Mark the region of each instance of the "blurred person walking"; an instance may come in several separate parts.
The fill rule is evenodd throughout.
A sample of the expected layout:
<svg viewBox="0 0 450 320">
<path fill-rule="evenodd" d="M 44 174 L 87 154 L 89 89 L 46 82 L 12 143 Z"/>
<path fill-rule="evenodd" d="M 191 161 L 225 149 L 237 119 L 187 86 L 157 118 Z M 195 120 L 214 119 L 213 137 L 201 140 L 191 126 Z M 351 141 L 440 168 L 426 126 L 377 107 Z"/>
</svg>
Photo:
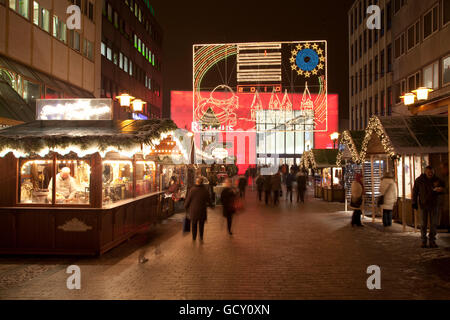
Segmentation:
<svg viewBox="0 0 450 320">
<path fill-rule="evenodd" d="M 297 203 L 301 202 L 299 201 L 301 200 L 303 204 L 304 202 L 305 194 L 307 187 L 307 178 L 304 172 L 303 171 L 299 171 L 297 175 L 296 181 L 297 183 Z"/>
<path fill-rule="evenodd" d="M 232 220 L 233 216 L 236 212 L 236 209 L 235 204 L 237 195 L 232 186 L 232 183 L 230 179 L 226 179 L 224 183 L 225 188 L 223 190 L 221 194 L 221 201 L 223 205 L 223 215 L 227 220 L 228 233 L 232 236 L 231 226 L 232 228 Z"/>
<path fill-rule="evenodd" d="M 256 179 L 257 190 L 258 194 L 258 198 L 261 203 L 262 200 L 262 194 L 264 190 L 264 183 L 265 185 L 264 175 L 263 177 L 260 173 Z"/>
<path fill-rule="evenodd" d="M 351 185 L 351 202 L 350 206 L 354 211 L 352 217 L 351 225 L 354 226 L 362 227 L 361 219 L 363 202 L 364 188 L 362 177 L 363 174 L 357 173 L 354 180 Z"/>
<path fill-rule="evenodd" d="M 192 237 L 195 242 L 197 235 L 197 228 L 199 228 L 200 240 L 203 241 L 204 229 L 204 225 L 207 220 L 207 208 L 210 203 L 211 198 L 208 190 L 203 183 L 204 179 L 201 177 L 197 177 L 195 182 L 195 186 L 191 188 L 191 189 L 185 201 L 185 208 L 191 221 Z"/>
<path fill-rule="evenodd" d="M 264 182 L 265 200 L 265 204 L 268 205 L 270 201 L 271 203 L 272 193 L 272 177 L 273 176 L 268 175 L 264 176 Z"/>
<path fill-rule="evenodd" d="M 291 168 L 290 173 L 287 174 L 285 183 L 287 192 L 286 193 L 286 199 L 287 201 L 289 197 L 290 199 L 291 204 L 293 201 L 293 187 L 294 183 L 296 180 L 294 170 L 294 168 Z"/>
<path fill-rule="evenodd" d="M 279 203 L 280 194 L 281 194 L 282 183 L 280 171 L 277 172 L 277 173 L 272 176 L 271 187 L 273 195 L 273 203 L 274 205 L 278 205 Z"/>
<path fill-rule="evenodd" d="M 245 198 L 245 195 L 248 182 L 248 178 L 245 176 L 241 176 L 239 179 L 238 186 L 239 190 L 239 194 L 240 198 Z"/>
</svg>

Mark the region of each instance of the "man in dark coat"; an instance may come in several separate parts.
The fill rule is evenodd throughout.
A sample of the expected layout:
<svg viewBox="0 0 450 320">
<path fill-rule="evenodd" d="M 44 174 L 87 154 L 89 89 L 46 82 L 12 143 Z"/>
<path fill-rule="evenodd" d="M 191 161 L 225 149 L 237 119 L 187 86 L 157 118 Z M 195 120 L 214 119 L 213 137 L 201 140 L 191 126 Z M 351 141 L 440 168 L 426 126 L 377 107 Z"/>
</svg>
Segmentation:
<svg viewBox="0 0 450 320">
<path fill-rule="evenodd" d="M 204 225 L 207 219 L 207 206 L 210 205 L 210 201 L 211 199 L 207 188 L 203 184 L 203 180 L 201 177 L 197 177 L 195 185 L 190 191 L 185 201 L 185 207 L 191 220 L 192 232 L 192 237 L 195 242 L 197 235 L 197 225 L 199 226 L 200 240 L 203 241 Z"/>
<path fill-rule="evenodd" d="M 260 175 L 259 175 L 256 180 L 256 181 L 258 196 L 259 201 L 262 201 L 262 194 L 264 190 L 264 185 L 265 181 L 264 176 Z"/>
<path fill-rule="evenodd" d="M 437 228 L 439 216 L 439 197 L 444 193 L 444 183 L 438 178 L 436 176 L 432 167 L 428 166 L 425 170 L 425 174 L 423 174 L 417 178 L 414 184 L 412 205 L 413 209 L 419 210 L 419 205 L 420 203 L 421 220 L 421 226 L 422 248 L 427 248 L 427 235 L 428 215 L 430 218 L 430 231 L 428 236 L 429 240 L 430 248 L 437 248 L 436 239 Z"/>
<path fill-rule="evenodd" d="M 279 202 L 280 194 L 282 185 L 282 181 L 280 172 L 277 172 L 276 174 L 272 176 L 272 190 L 274 198 L 273 201 L 274 205 L 277 205 Z"/>
<path fill-rule="evenodd" d="M 224 185 L 225 183 L 225 187 L 223 190 L 221 194 L 221 201 L 223 205 L 223 215 L 227 220 L 228 231 L 231 236 L 232 234 L 231 228 L 232 224 L 232 218 L 236 211 L 235 205 L 236 195 L 236 194 L 232 187 L 232 183 L 230 179 L 226 179 Z"/>
<path fill-rule="evenodd" d="M 265 175 L 264 178 L 264 182 L 265 200 L 265 204 L 268 205 L 271 198 L 272 186 L 272 177 L 269 175 Z"/>
<path fill-rule="evenodd" d="M 287 174 L 285 182 L 286 184 L 286 189 L 287 191 L 286 196 L 286 200 L 288 200 L 289 195 L 290 197 L 290 201 L 292 204 L 293 198 L 293 186 L 295 179 L 294 173 L 294 169 L 292 168 L 291 167 L 291 172 Z"/>
<path fill-rule="evenodd" d="M 304 197 L 307 186 L 307 179 L 305 174 L 303 173 L 305 172 L 299 172 L 297 176 L 297 189 L 298 193 L 297 194 L 297 204 L 301 200 L 303 204 L 304 202 Z"/>
<path fill-rule="evenodd" d="M 247 177 L 245 176 L 243 176 L 239 178 L 239 182 L 238 183 L 240 198 L 245 198 L 246 189 L 248 182 Z"/>
</svg>

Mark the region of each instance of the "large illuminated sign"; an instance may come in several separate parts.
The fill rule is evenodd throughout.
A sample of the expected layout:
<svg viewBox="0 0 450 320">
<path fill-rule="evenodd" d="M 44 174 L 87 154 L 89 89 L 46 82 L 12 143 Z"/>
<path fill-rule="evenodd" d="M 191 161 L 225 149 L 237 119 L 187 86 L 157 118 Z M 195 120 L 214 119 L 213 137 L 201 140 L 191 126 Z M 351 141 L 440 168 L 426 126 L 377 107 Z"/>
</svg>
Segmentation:
<svg viewBox="0 0 450 320">
<path fill-rule="evenodd" d="M 272 131 L 328 132 L 327 50 L 327 41 L 295 41 L 289 42 L 217 44 L 202 44 L 193 46 L 193 123 L 201 124 L 192 129 L 213 128 L 225 132 L 243 132 L 256 131 L 263 116 L 265 125 L 273 125 Z M 230 126 L 234 130 L 227 130 Z"/>
<path fill-rule="evenodd" d="M 36 114 L 37 120 L 113 120 L 112 103 L 112 99 L 52 99 L 44 100 L 38 99 L 36 102 Z"/>
</svg>

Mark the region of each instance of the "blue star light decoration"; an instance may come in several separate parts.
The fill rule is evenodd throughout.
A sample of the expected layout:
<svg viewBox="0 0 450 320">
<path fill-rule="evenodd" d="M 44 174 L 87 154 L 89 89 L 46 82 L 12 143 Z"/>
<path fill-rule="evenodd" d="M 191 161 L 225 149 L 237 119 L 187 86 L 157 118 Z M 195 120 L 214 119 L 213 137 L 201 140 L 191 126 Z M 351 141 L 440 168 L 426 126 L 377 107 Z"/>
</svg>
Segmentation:
<svg viewBox="0 0 450 320">
<path fill-rule="evenodd" d="M 291 53 L 291 57 L 290 61 L 292 70 L 297 72 L 298 75 L 308 78 L 314 75 L 318 75 L 320 71 L 324 70 L 325 65 L 325 61 L 324 50 L 320 48 L 318 44 L 314 43 L 308 43 L 304 44 L 298 44 L 295 49 Z"/>
</svg>

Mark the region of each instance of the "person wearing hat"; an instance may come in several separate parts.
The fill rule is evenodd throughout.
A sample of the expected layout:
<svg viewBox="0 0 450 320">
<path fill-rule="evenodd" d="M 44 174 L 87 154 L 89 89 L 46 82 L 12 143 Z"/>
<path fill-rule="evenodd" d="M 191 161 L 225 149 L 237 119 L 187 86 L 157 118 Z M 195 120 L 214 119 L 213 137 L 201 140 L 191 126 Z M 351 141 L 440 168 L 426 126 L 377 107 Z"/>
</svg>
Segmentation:
<svg viewBox="0 0 450 320">
<path fill-rule="evenodd" d="M 71 175 L 71 171 L 69 167 L 64 167 L 56 176 L 56 192 L 65 197 L 65 201 L 73 199 L 77 191 L 77 184 L 75 179 Z M 51 203 L 51 199 L 53 192 L 53 178 L 50 179 L 48 190 L 49 188 L 48 198 Z"/>
</svg>

